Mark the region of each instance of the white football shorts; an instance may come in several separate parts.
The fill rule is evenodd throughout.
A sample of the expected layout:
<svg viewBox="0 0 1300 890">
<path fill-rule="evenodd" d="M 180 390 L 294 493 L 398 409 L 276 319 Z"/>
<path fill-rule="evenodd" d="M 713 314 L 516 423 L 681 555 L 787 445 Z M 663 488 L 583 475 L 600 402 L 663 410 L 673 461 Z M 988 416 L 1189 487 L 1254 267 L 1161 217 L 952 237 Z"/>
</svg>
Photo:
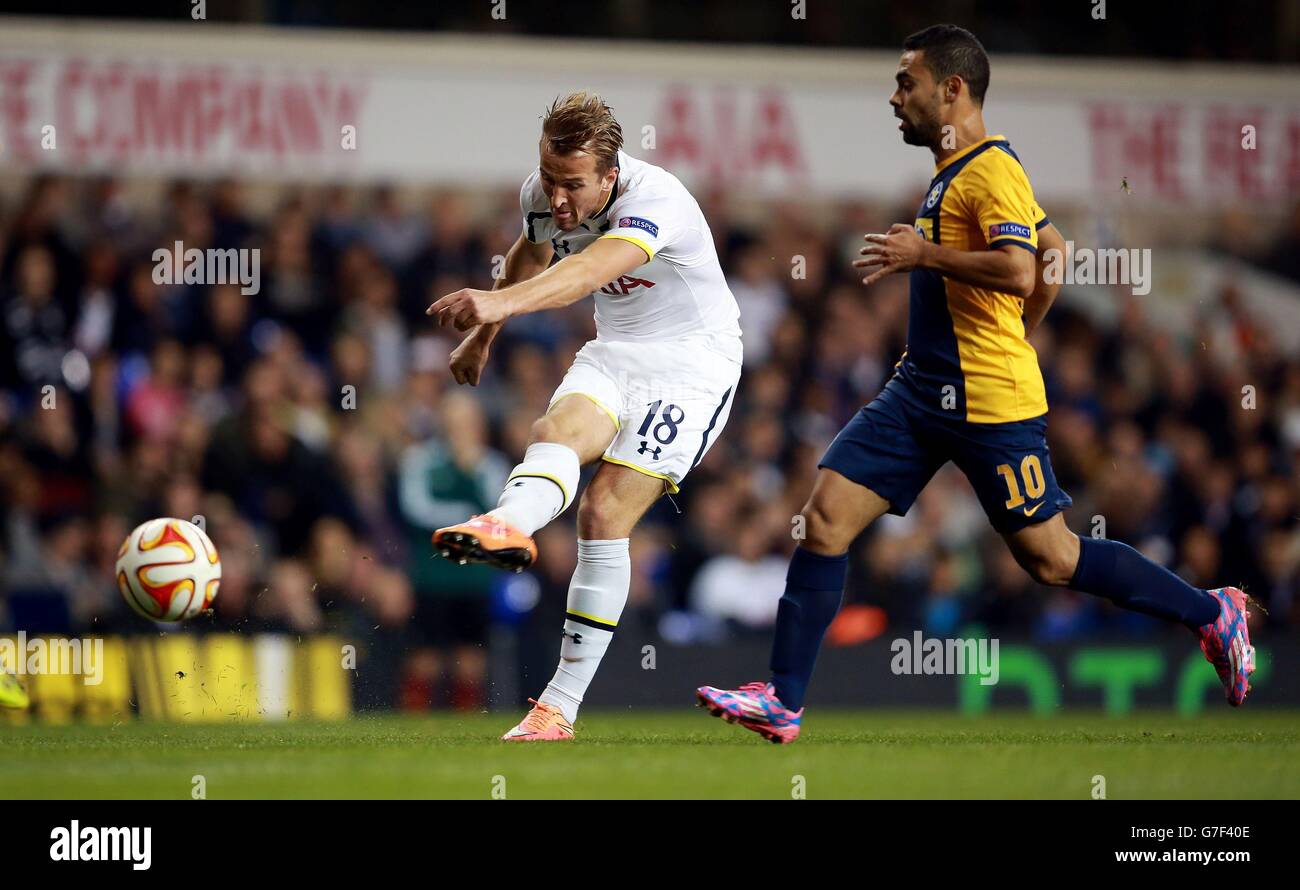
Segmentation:
<svg viewBox="0 0 1300 890">
<path fill-rule="evenodd" d="M 677 493 L 681 480 L 699 463 L 722 431 L 728 419 L 741 372 L 741 345 L 738 337 L 704 335 L 667 341 L 591 340 L 580 350 L 549 404 L 571 395 L 580 395 L 595 403 L 613 420 L 618 431 L 602 459 L 664 480 L 669 493 Z"/>
</svg>

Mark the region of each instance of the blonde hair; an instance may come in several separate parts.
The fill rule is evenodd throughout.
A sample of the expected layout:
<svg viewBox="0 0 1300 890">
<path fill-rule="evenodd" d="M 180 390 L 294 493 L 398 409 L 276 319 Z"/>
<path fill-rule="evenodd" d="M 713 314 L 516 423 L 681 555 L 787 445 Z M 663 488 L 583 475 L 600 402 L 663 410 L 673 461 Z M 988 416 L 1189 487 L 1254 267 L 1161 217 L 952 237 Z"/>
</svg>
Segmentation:
<svg viewBox="0 0 1300 890">
<path fill-rule="evenodd" d="M 543 147 L 556 154 L 565 155 L 578 151 L 584 151 L 595 157 L 597 172 L 604 173 L 617 164 L 617 153 L 623 142 L 622 130 L 609 105 L 597 94 L 579 91 L 561 98 L 557 97 L 543 118 L 542 135 Z"/>
</svg>

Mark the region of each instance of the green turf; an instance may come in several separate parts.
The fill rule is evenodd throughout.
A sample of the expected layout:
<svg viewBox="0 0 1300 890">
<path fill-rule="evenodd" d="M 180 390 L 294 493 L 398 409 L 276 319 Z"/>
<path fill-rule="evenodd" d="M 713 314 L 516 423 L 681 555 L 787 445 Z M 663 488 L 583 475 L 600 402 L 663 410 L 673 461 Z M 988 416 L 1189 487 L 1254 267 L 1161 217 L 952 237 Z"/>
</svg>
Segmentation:
<svg viewBox="0 0 1300 890">
<path fill-rule="evenodd" d="M 292 797 L 448 797 L 489 799 L 499 775 L 507 798 L 603 797 L 790 798 L 797 776 L 803 776 L 807 797 L 944 797 L 1088 798 L 1094 775 L 1104 775 L 1110 799 L 1193 797 L 1300 797 L 1300 712 L 1242 709 L 1188 719 L 1157 712 L 1119 718 L 1077 713 L 1045 719 L 1015 714 L 974 719 L 934 713 L 823 710 L 807 718 L 802 740 L 780 748 L 698 711 L 590 713 L 580 720 L 578 740 L 559 744 L 504 744 L 495 740 L 515 715 L 356 718 L 344 723 L 164 725 L 133 722 L 111 726 L 0 726 L 0 798 L 189 798 L 193 775 L 205 776 L 207 798 Z"/>
</svg>

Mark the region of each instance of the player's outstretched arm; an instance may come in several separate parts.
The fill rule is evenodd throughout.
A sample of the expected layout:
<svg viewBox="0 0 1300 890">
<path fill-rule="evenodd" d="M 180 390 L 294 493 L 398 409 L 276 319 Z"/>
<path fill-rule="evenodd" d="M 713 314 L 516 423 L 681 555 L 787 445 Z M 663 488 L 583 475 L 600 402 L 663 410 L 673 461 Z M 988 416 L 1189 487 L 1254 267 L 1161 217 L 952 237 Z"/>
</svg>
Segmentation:
<svg viewBox="0 0 1300 890">
<path fill-rule="evenodd" d="M 1026 336 L 1032 332 L 1042 321 L 1053 304 L 1061 288 L 1060 276 L 1055 276 L 1058 280 L 1049 283 L 1045 274 L 1045 265 L 1055 257 L 1057 262 L 1064 260 L 1067 264 L 1069 260 L 1069 248 L 1064 238 L 1054 225 L 1050 223 L 1038 231 L 1038 249 L 1035 265 L 1035 286 L 1032 295 L 1025 300 L 1024 309 L 1024 323 Z M 1054 249 L 1059 254 L 1050 254 Z"/>
<path fill-rule="evenodd" d="M 615 280 L 647 262 L 650 256 L 640 247 L 622 239 L 601 238 L 580 253 L 567 257 L 532 279 L 494 291 L 464 289 L 442 297 L 427 309 L 425 314 L 438 316 L 440 326 L 450 322 L 460 330 L 467 330 L 477 325 L 494 324 L 512 316 L 570 305 L 607 283 Z"/>
<path fill-rule="evenodd" d="M 958 250 L 926 240 L 911 226 L 895 223 L 886 234 L 866 234 L 867 245 L 861 249 L 862 258 L 854 261 L 853 266 L 860 269 L 876 268 L 862 283 L 869 285 L 889 274 L 925 268 L 974 286 L 1024 298 L 1030 297 L 1034 289 L 1035 271 L 1035 253 L 1024 246 L 1012 244 L 985 250 L 968 251 Z"/>
<path fill-rule="evenodd" d="M 458 345 L 449 358 L 449 367 L 457 384 L 477 385 L 487 361 L 490 346 L 504 322 L 500 321 L 489 324 L 480 324 Z M 530 279 L 545 271 L 551 260 L 553 249 L 549 241 L 534 245 L 522 233 L 506 254 L 502 276 L 494 282 L 492 290 L 496 291 Z"/>
<path fill-rule="evenodd" d="M 544 272 L 550 264 L 554 250 L 550 242 L 534 243 L 529 241 L 522 232 L 516 241 L 507 252 L 501 276 L 494 281 L 491 291 L 498 291 L 529 280 Z M 503 325 L 504 321 L 478 326 L 471 335 L 483 338 L 485 343 L 490 344 Z"/>
<path fill-rule="evenodd" d="M 502 276 L 494 282 L 493 290 L 500 290 L 531 279 L 545 271 L 549 265 L 555 248 L 548 242 L 537 243 L 529 242 L 522 232 L 519 237 L 506 254 Z"/>
</svg>

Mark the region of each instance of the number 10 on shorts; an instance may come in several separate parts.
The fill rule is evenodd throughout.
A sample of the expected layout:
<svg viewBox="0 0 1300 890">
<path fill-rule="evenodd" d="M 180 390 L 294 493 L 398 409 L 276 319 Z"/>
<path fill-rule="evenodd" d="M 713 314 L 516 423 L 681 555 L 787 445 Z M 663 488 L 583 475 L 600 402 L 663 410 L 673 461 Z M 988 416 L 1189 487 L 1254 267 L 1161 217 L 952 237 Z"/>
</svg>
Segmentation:
<svg viewBox="0 0 1300 890">
<path fill-rule="evenodd" d="M 1037 499 L 1044 494 L 1046 487 L 1040 461 L 1037 455 L 1030 454 L 1025 456 L 1020 465 L 1020 479 L 1023 480 L 1024 490 L 1030 499 Z M 1015 471 L 1009 463 L 997 466 L 997 472 L 1001 474 L 1008 487 L 1009 497 L 1005 504 L 1006 509 L 1015 509 L 1026 502 L 1026 498 L 1023 494 Z"/>
</svg>

